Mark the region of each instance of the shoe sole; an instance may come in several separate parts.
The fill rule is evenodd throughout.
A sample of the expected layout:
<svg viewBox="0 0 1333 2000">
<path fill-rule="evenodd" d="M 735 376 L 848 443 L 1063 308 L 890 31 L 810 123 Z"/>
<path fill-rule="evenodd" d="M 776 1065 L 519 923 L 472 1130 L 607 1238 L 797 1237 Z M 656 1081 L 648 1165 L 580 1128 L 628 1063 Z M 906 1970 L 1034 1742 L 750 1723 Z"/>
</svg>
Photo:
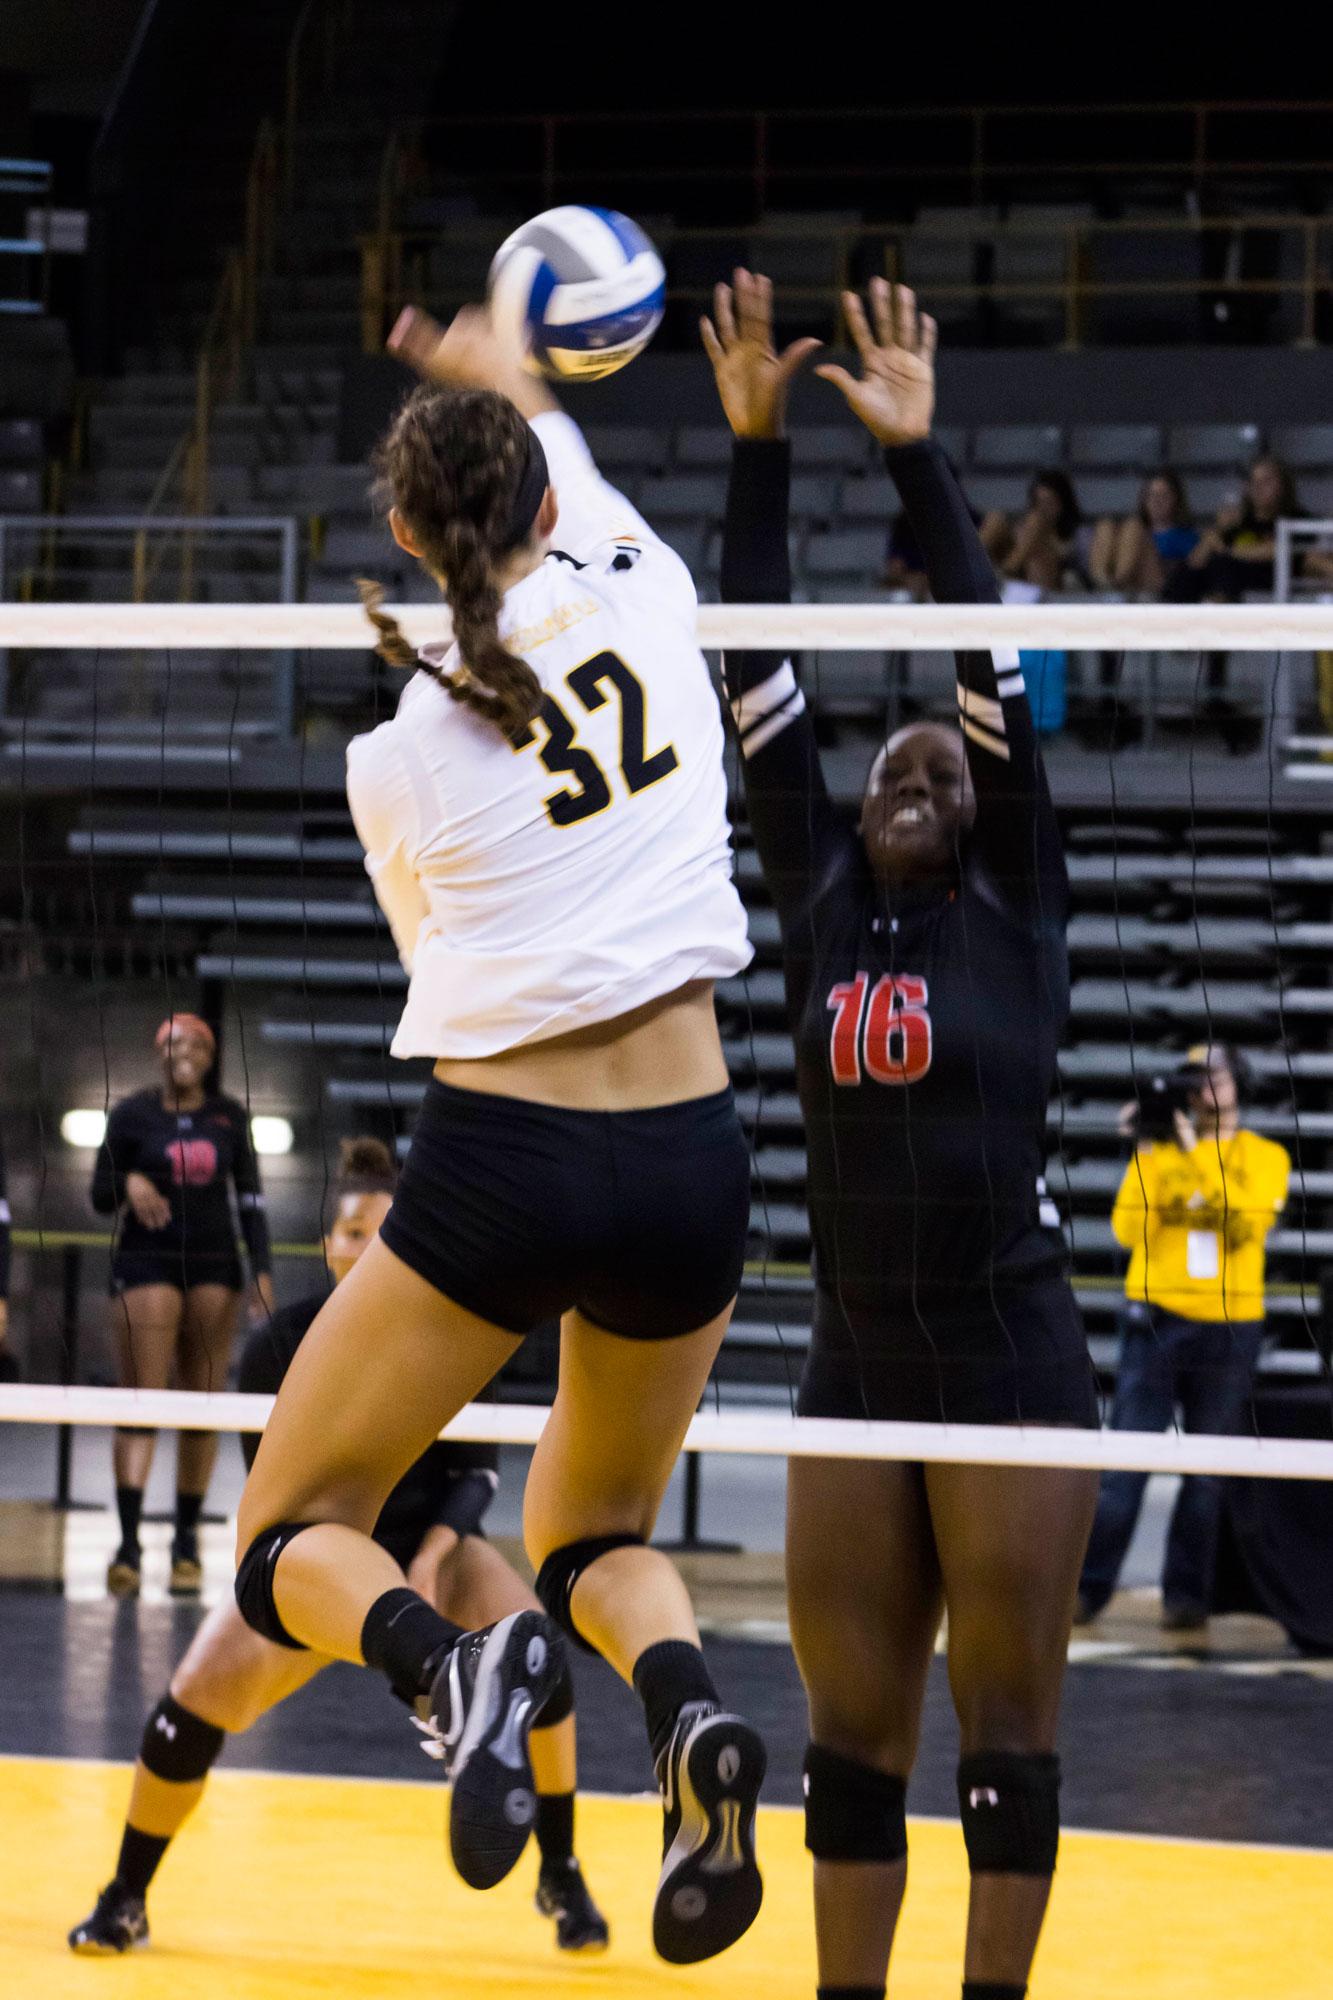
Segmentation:
<svg viewBox="0 0 1333 2000">
<path fill-rule="evenodd" d="M 754 1820 L 767 1760 L 763 1743 L 751 1726 L 733 1714 L 703 1716 L 690 1735 L 679 1763 L 679 1827 L 664 1862 L 654 1904 L 653 1941 L 658 1955 L 670 1964 L 688 1964 L 711 1958 L 737 1941 L 754 1922 L 762 1903 L 762 1882 L 754 1854 Z"/>
<path fill-rule="evenodd" d="M 196 1564 L 187 1566 L 173 1566 L 168 1588 L 170 1597 L 188 1597 L 201 1595 L 204 1580 L 202 1567 Z"/>
<path fill-rule="evenodd" d="M 116 1566 L 108 1572 L 107 1581 L 108 1594 L 116 1598 L 122 1599 L 139 1596 L 141 1588 L 141 1572 L 132 1571 L 126 1566 Z"/>
<path fill-rule="evenodd" d="M 533 1718 L 553 1692 L 564 1666 L 563 1638 L 542 1613 L 524 1610 L 498 1622 L 483 1652 L 464 1728 L 453 1761 L 448 1840 L 454 1867 L 467 1886 L 483 1890 L 495 1886 L 511 1871 L 523 1852 L 535 1819 L 536 1801 L 527 1742 Z M 436 1715 L 451 1713 L 432 1689 L 432 1707 Z M 450 1659 L 441 1672 L 448 1674 L 454 1663 Z"/>
<path fill-rule="evenodd" d="M 73 1934 L 66 1940 L 73 1955 L 95 1957 L 127 1956 L 134 1951 L 146 1948 L 151 1940 L 146 1930 L 141 1936 L 135 1936 L 123 1945 L 103 1942 L 92 1938 L 76 1941 Z"/>
</svg>

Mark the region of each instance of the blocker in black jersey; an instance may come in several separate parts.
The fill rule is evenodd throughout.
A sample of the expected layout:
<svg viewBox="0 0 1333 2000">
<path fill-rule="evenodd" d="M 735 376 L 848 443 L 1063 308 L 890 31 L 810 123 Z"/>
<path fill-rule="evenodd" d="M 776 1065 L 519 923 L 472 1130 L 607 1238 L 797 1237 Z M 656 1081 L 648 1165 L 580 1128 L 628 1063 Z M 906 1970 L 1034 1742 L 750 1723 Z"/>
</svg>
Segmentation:
<svg viewBox="0 0 1333 2000">
<path fill-rule="evenodd" d="M 374 1537 L 406 1571 L 428 1531 L 436 1525 L 449 1526 L 460 1538 L 477 1532 L 498 1486 L 498 1449 L 493 1445 L 436 1441 L 415 1461 L 387 1497 L 374 1530 Z M 269 1323 L 252 1333 L 243 1350 L 239 1371 L 239 1387 L 243 1393 L 276 1394 L 300 1344 L 328 1297 L 322 1292 L 276 1312 Z M 241 1437 L 247 1465 L 252 1465 L 258 1448 L 258 1434 L 248 1432 Z"/>
<path fill-rule="evenodd" d="M 747 651 L 726 656 L 726 684 L 744 751 L 749 820 L 781 925 L 787 995 L 808 1151 L 808 1193 L 816 1276 L 814 1335 L 800 1402 L 803 1413 L 917 1420 L 1095 1422 L 1095 1399 L 1084 1334 L 1067 1280 L 1062 1239 L 1038 1219 L 1047 1109 L 1068 1008 L 1067 875 L 1017 655 L 958 654 L 958 706 L 977 809 L 953 886 L 891 888 L 872 871 L 859 830 L 829 798 L 805 701 L 789 660 Z M 790 453 L 785 441 L 735 442 L 723 548 L 722 596 L 735 602 L 790 598 L 787 526 Z M 938 601 L 994 601 L 994 580 L 961 494 L 940 448 L 931 440 L 885 453 Z"/>
<path fill-rule="evenodd" d="M 230 1096 L 211 1094 L 198 1109 L 187 1112 L 166 1108 L 160 1089 L 149 1088 L 125 1098 L 112 1109 L 97 1160 L 91 1190 L 92 1206 L 101 1214 L 120 1212 L 112 1255 L 111 1286 L 113 1296 L 142 1285 L 165 1284 L 184 1290 L 211 1283 L 239 1291 L 242 1281 L 228 1183 L 235 1187 L 239 1219 L 254 1277 L 270 1271 L 269 1239 L 260 1176 L 244 1106 Z M 161 1230 L 146 1229 L 126 1202 L 125 1179 L 132 1171 L 145 1175 L 171 1206 L 171 1219 Z"/>
</svg>

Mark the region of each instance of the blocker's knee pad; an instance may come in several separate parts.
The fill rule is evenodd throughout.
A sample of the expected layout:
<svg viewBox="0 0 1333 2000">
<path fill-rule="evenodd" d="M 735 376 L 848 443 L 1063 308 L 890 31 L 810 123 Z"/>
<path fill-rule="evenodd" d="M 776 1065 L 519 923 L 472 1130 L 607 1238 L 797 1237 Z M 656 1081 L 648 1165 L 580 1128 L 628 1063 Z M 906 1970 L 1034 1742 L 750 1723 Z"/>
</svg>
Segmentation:
<svg viewBox="0 0 1333 2000">
<path fill-rule="evenodd" d="M 154 1776 L 171 1783 L 195 1783 L 208 1774 L 225 1741 L 225 1732 L 181 1705 L 168 1692 L 148 1717 L 140 1749 L 140 1760 Z"/>
<path fill-rule="evenodd" d="M 273 1525 L 256 1536 L 239 1565 L 235 1581 L 236 1602 L 247 1624 L 264 1638 L 292 1650 L 308 1650 L 303 1643 L 293 1637 L 282 1624 L 274 1602 L 273 1577 L 277 1560 L 283 1548 L 300 1533 L 315 1523 L 300 1522 Z"/>
<path fill-rule="evenodd" d="M 575 1628 L 570 1608 L 571 1595 L 581 1575 L 600 1557 L 618 1548 L 644 1545 L 644 1537 L 630 1533 L 619 1533 L 579 1540 L 552 1551 L 543 1562 L 535 1580 L 536 1593 L 548 1615 L 586 1651 L 595 1651 Z"/>
<path fill-rule="evenodd" d="M 906 1781 L 811 1742 L 804 1759 L 805 1845 L 816 1859 L 831 1861 L 893 1863 L 908 1854 L 905 1809 Z"/>
<path fill-rule="evenodd" d="M 958 1766 L 958 1791 L 964 1836 L 972 1872 L 1045 1876 L 1054 1872 L 1059 1842 L 1060 1761 L 1056 1755 L 982 1752 L 963 1758 Z"/>
</svg>

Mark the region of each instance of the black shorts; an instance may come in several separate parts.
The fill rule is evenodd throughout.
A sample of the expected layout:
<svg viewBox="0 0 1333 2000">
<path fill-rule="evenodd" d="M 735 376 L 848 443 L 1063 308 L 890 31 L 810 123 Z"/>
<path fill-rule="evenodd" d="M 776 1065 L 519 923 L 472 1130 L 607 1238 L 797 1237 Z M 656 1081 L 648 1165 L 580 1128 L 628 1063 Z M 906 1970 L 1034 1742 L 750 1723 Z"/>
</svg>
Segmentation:
<svg viewBox="0 0 1333 2000">
<path fill-rule="evenodd" d="M 431 1079 L 382 1238 L 392 1252 L 447 1297 L 493 1324 L 519 1336 L 575 1307 L 600 1328 L 631 1338 L 657 1341 L 699 1329 L 725 1309 L 739 1289 L 749 1226 L 750 1158 L 730 1088 L 705 1098 L 645 1111 L 576 1111 L 456 1088 Z"/>
<path fill-rule="evenodd" d="M 240 1260 L 234 1249 L 209 1251 L 170 1249 L 154 1250 L 137 1248 L 115 1251 L 111 1259 L 110 1294 L 115 1297 L 144 1286 L 169 1285 L 184 1293 L 201 1285 L 220 1285 L 237 1292 L 243 1290 L 243 1274 Z"/>
<path fill-rule="evenodd" d="M 886 1421 L 991 1424 L 1024 1423 L 1096 1428 L 1099 1416 L 1094 1373 L 1077 1304 L 1064 1280 L 1049 1280 L 997 1294 L 998 1315 L 988 1296 L 978 1299 L 970 1312 L 954 1303 L 947 1314 L 923 1310 L 920 1319 L 897 1312 L 877 1317 L 861 1310 L 850 1316 L 829 1293 L 817 1292 L 813 1338 L 797 1400 L 799 1415 Z"/>
</svg>

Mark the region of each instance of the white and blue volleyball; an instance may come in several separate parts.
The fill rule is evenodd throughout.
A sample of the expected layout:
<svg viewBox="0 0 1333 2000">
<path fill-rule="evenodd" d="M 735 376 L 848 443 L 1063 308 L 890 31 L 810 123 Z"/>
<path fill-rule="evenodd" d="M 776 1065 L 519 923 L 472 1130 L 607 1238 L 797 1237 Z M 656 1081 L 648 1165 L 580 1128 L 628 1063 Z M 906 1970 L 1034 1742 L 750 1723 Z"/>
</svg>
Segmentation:
<svg viewBox="0 0 1333 2000">
<path fill-rule="evenodd" d="M 645 348 L 663 317 L 665 270 L 652 242 L 634 221 L 615 210 L 567 204 L 544 212 L 519 227 L 502 243 L 493 260 L 489 278 L 490 309 L 498 327 L 523 345 L 531 370 L 552 378 L 598 379 L 623 367 Z"/>
</svg>

